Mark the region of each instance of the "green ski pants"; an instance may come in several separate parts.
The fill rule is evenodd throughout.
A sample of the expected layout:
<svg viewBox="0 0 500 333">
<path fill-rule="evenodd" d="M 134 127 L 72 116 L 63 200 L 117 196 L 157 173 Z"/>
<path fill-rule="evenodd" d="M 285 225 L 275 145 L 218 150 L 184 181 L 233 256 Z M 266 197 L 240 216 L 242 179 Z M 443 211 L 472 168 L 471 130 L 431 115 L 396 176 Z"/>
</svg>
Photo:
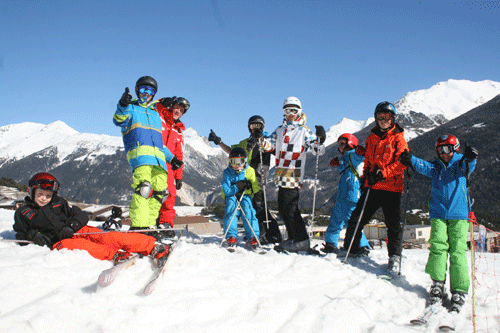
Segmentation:
<svg viewBox="0 0 500 333">
<path fill-rule="evenodd" d="M 446 281 L 448 255 L 450 263 L 450 291 L 461 291 L 467 293 L 469 288 L 470 282 L 468 273 L 467 248 L 467 237 L 469 226 L 468 220 L 448 220 L 433 218 L 431 220 L 430 252 L 425 272 L 429 274 L 433 280 Z"/>
<path fill-rule="evenodd" d="M 155 226 L 159 213 L 162 204 L 153 196 L 147 199 L 140 195 L 141 194 L 134 193 L 130 205 L 130 209 L 131 227 L 146 227 Z M 131 186 L 135 190 L 140 183 L 146 181 L 150 183 L 154 191 L 162 192 L 167 186 L 167 171 L 158 166 L 146 165 L 135 168 L 133 172 L 133 182 Z"/>
</svg>

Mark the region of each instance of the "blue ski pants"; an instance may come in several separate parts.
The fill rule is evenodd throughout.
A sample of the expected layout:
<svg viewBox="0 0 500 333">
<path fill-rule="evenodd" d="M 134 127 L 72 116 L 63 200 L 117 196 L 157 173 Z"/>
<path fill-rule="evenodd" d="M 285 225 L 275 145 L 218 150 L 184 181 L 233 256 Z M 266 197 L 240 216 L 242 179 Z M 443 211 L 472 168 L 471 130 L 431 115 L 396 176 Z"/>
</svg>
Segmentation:
<svg viewBox="0 0 500 333">
<path fill-rule="evenodd" d="M 338 248 L 338 242 L 340 234 L 344 226 L 346 226 L 351 215 L 356 206 L 357 203 L 351 201 L 339 199 L 337 200 L 331 215 L 330 219 L 330 223 L 326 231 L 325 236 L 325 242 L 333 245 Z M 369 243 L 364 234 L 362 234 L 360 242 L 359 247 L 369 247 Z"/>
<path fill-rule="evenodd" d="M 240 203 L 242 209 L 244 213 L 243 216 L 241 209 L 238 208 L 237 201 L 237 196 L 233 195 L 225 198 L 225 213 L 223 219 L 223 225 L 224 233 L 228 232 L 226 238 L 233 237 L 238 237 L 237 225 L 238 223 L 238 217 L 241 217 L 245 231 L 246 239 L 250 240 L 254 235 L 251 229 L 252 227 L 258 239 L 260 234 L 258 220 L 256 217 L 256 213 L 249 195 L 244 195 Z M 234 218 L 231 221 L 234 214 Z M 250 225 L 247 222 L 247 218 Z"/>
</svg>

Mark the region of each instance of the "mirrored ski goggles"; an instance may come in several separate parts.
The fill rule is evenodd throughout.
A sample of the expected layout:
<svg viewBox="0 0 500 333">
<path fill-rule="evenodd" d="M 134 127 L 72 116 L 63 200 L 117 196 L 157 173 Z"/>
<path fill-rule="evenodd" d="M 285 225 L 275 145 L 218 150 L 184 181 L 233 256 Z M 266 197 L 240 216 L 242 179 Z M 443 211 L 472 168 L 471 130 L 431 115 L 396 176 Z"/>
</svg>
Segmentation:
<svg viewBox="0 0 500 333">
<path fill-rule="evenodd" d="M 53 192 L 57 192 L 59 188 L 59 182 L 52 180 L 39 180 L 41 181 L 37 181 L 33 186 L 33 188 L 40 188 L 53 191 Z"/>
<path fill-rule="evenodd" d="M 251 123 L 249 126 L 250 129 L 263 129 L 263 125 L 260 123 Z"/>
<path fill-rule="evenodd" d="M 137 89 L 137 90 L 139 93 L 151 96 L 155 95 L 156 93 L 155 89 L 149 86 L 139 86 Z"/>
<path fill-rule="evenodd" d="M 386 121 L 391 120 L 393 116 L 392 113 L 377 113 L 376 118 L 376 119 L 380 121 L 384 120 Z"/>
<path fill-rule="evenodd" d="M 283 111 L 284 115 L 297 114 L 301 110 L 297 108 L 287 108 L 283 109 Z"/>
<path fill-rule="evenodd" d="M 436 148 L 438 153 L 441 154 L 449 154 L 455 151 L 453 145 L 443 145 L 441 146 L 437 146 Z"/>
<path fill-rule="evenodd" d="M 229 158 L 229 162 L 231 166 L 237 167 L 242 166 L 246 163 L 246 158 L 242 157 L 231 157 L 233 158 Z"/>
</svg>

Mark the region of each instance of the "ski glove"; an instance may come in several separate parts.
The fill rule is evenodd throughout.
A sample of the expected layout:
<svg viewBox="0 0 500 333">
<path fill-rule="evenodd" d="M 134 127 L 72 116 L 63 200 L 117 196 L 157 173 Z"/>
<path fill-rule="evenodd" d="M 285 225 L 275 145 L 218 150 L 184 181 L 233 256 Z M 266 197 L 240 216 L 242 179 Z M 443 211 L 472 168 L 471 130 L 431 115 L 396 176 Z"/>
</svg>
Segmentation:
<svg viewBox="0 0 500 333">
<path fill-rule="evenodd" d="M 173 105 L 176 101 L 176 96 L 172 97 L 164 98 L 162 98 L 158 101 L 166 108 L 168 108 Z"/>
<path fill-rule="evenodd" d="M 368 177 L 368 185 L 371 187 L 377 183 L 378 182 L 384 180 L 383 174 L 382 173 L 377 164 L 375 164 L 373 171 L 369 172 Z"/>
<path fill-rule="evenodd" d="M 75 230 L 72 228 L 68 226 L 65 226 L 59 233 L 59 239 L 61 240 L 73 237 Z"/>
<path fill-rule="evenodd" d="M 251 182 L 245 179 L 246 180 L 240 180 L 235 183 L 238 189 L 238 192 L 242 192 L 246 190 L 251 188 Z"/>
<path fill-rule="evenodd" d="M 316 130 L 316 136 L 318 137 L 319 143 L 320 145 L 324 143 L 326 139 L 326 133 L 323 127 L 324 126 L 318 125 L 315 126 Z"/>
<path fill-rule="evenodd" d="M 355 153 L 360 156 L 365 156 L 366 150 L 363 146 L 358 145 L 355 150 Z"/>
<path fill-rule="evenodd" d="M 126 107 L 132 103 L 132 95 L 131 95 L 128 87 L 126 87 L 124 92 L 119 102 L 119 103 L 122 107 Z"/>
<path fill-rule="evenodd" d="M 467 160 L 472 161 L 476 159 L 478 155 L 478 150 L 472 147 L 468 144 L 465 144 L 465 147 L 464 156 Z"/>
<path fill-rule="evenodd" d="M 399 160 L 399 162 L 408 168 L 411 168 L 412 166 L 411 161 L 412 155 L 407 149 L 400 155 Z"/>
<path fill-rule="evenodd" d="M 340 165 L 340 161 L 338 157 L 333 158 L 330 162 L 330 165 L 334 167 L 338 167 Z"/>
<path fill-rule="evenodd" d="M 176 179 L 175 182 L 175 186 L 177 190 L 180 190 L 182 186 L 182 180 L 178 179 Z"/>
<path fill-rule="evenodd" d="M 208 137 L 208 140 L 214 142 L 214 144 L 219 145 L 221 142 L 221 138 L 216 135 L 211 128 L 211 131 Z"/>
<path fill-rule="evenodd" d="M 41 246 L 50 246 L 51 241 L 50 237 L 34 229 L 30 229 L 27 234 L 27 238 L 28 240 L 32 240 L 34 244 Z"/>
<path fill-rule="evenodd" d="M 180 160 L 175 156 L 174 156 L 170 162 L 171 166 L 172 166 L 172 170 L 176 170 L 180 168 L 183 164 L 184 163 Z"/>
</svg>

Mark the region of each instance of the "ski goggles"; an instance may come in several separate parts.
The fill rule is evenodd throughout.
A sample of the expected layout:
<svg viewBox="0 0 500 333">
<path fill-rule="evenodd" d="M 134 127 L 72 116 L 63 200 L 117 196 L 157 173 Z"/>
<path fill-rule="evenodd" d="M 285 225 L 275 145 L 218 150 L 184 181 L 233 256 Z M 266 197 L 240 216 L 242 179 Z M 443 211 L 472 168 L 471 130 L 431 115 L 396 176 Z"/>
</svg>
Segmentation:
<svg viewBox="0 0 500 333">
<path fill-rule="evenodd" d="M 263 129 L 263 125 L 260 123 L 251 123 L 249 126 L 250 129 Z"/>
<path fill-rule="evenodd" d="M 156 90 L 153 88 L 149 86 L 138 86 L 137 89 L 138 93 L 146 95 L 152 96 L 156 94 Z"/>
<path fill-rule="evenodd" d="M 244 165 L 246 162 L 246 158 L 244 157 L 231 157 L 233 158 L 229 158 L 229 162 L 232 167 L 239 167 L 244 166 Z"/>
<path fill-rule="evenodd" d="M 344 146 L 348 144 L 348 140 L 344 138 L 343 138 L 339 140 L 338 141 L 338 145 L 340 146 Z"/>
<path fill-rule="evenodd" d="M 41 188 L 46 190 L 50 190 L 54 192 L 57 192 L 59 188 L 59 183 L 58 181 L 50 180 L 39 180 L 41 181 L 36 181 L 34 185 L 31 186 L 34 188 Z"/>
<path fill-rule="evenodd" d="M 438 153 L 441 154 L 449 154 L 453 152 L 454 152 L 454 146 L 452 145 L 441 145 L 436 147 Z"/>
<path fill-rule="evenodd" d="M 294 115 L 299 113 L 300 109 L 296 108 L 286 108 L 282 110 L 284 111 L 283 112 L 287 117 L 287 115 L 294 114 Z"/>
<path fill-rule="evenodd" d="M 393 117 L 392 113 L 388 113 L 384 112 L 385 113 L 377 113 L 376 118 L 379 121 L 383 121 L 383 120 L 387 121 L 392 119 Z"/>
</svg>

